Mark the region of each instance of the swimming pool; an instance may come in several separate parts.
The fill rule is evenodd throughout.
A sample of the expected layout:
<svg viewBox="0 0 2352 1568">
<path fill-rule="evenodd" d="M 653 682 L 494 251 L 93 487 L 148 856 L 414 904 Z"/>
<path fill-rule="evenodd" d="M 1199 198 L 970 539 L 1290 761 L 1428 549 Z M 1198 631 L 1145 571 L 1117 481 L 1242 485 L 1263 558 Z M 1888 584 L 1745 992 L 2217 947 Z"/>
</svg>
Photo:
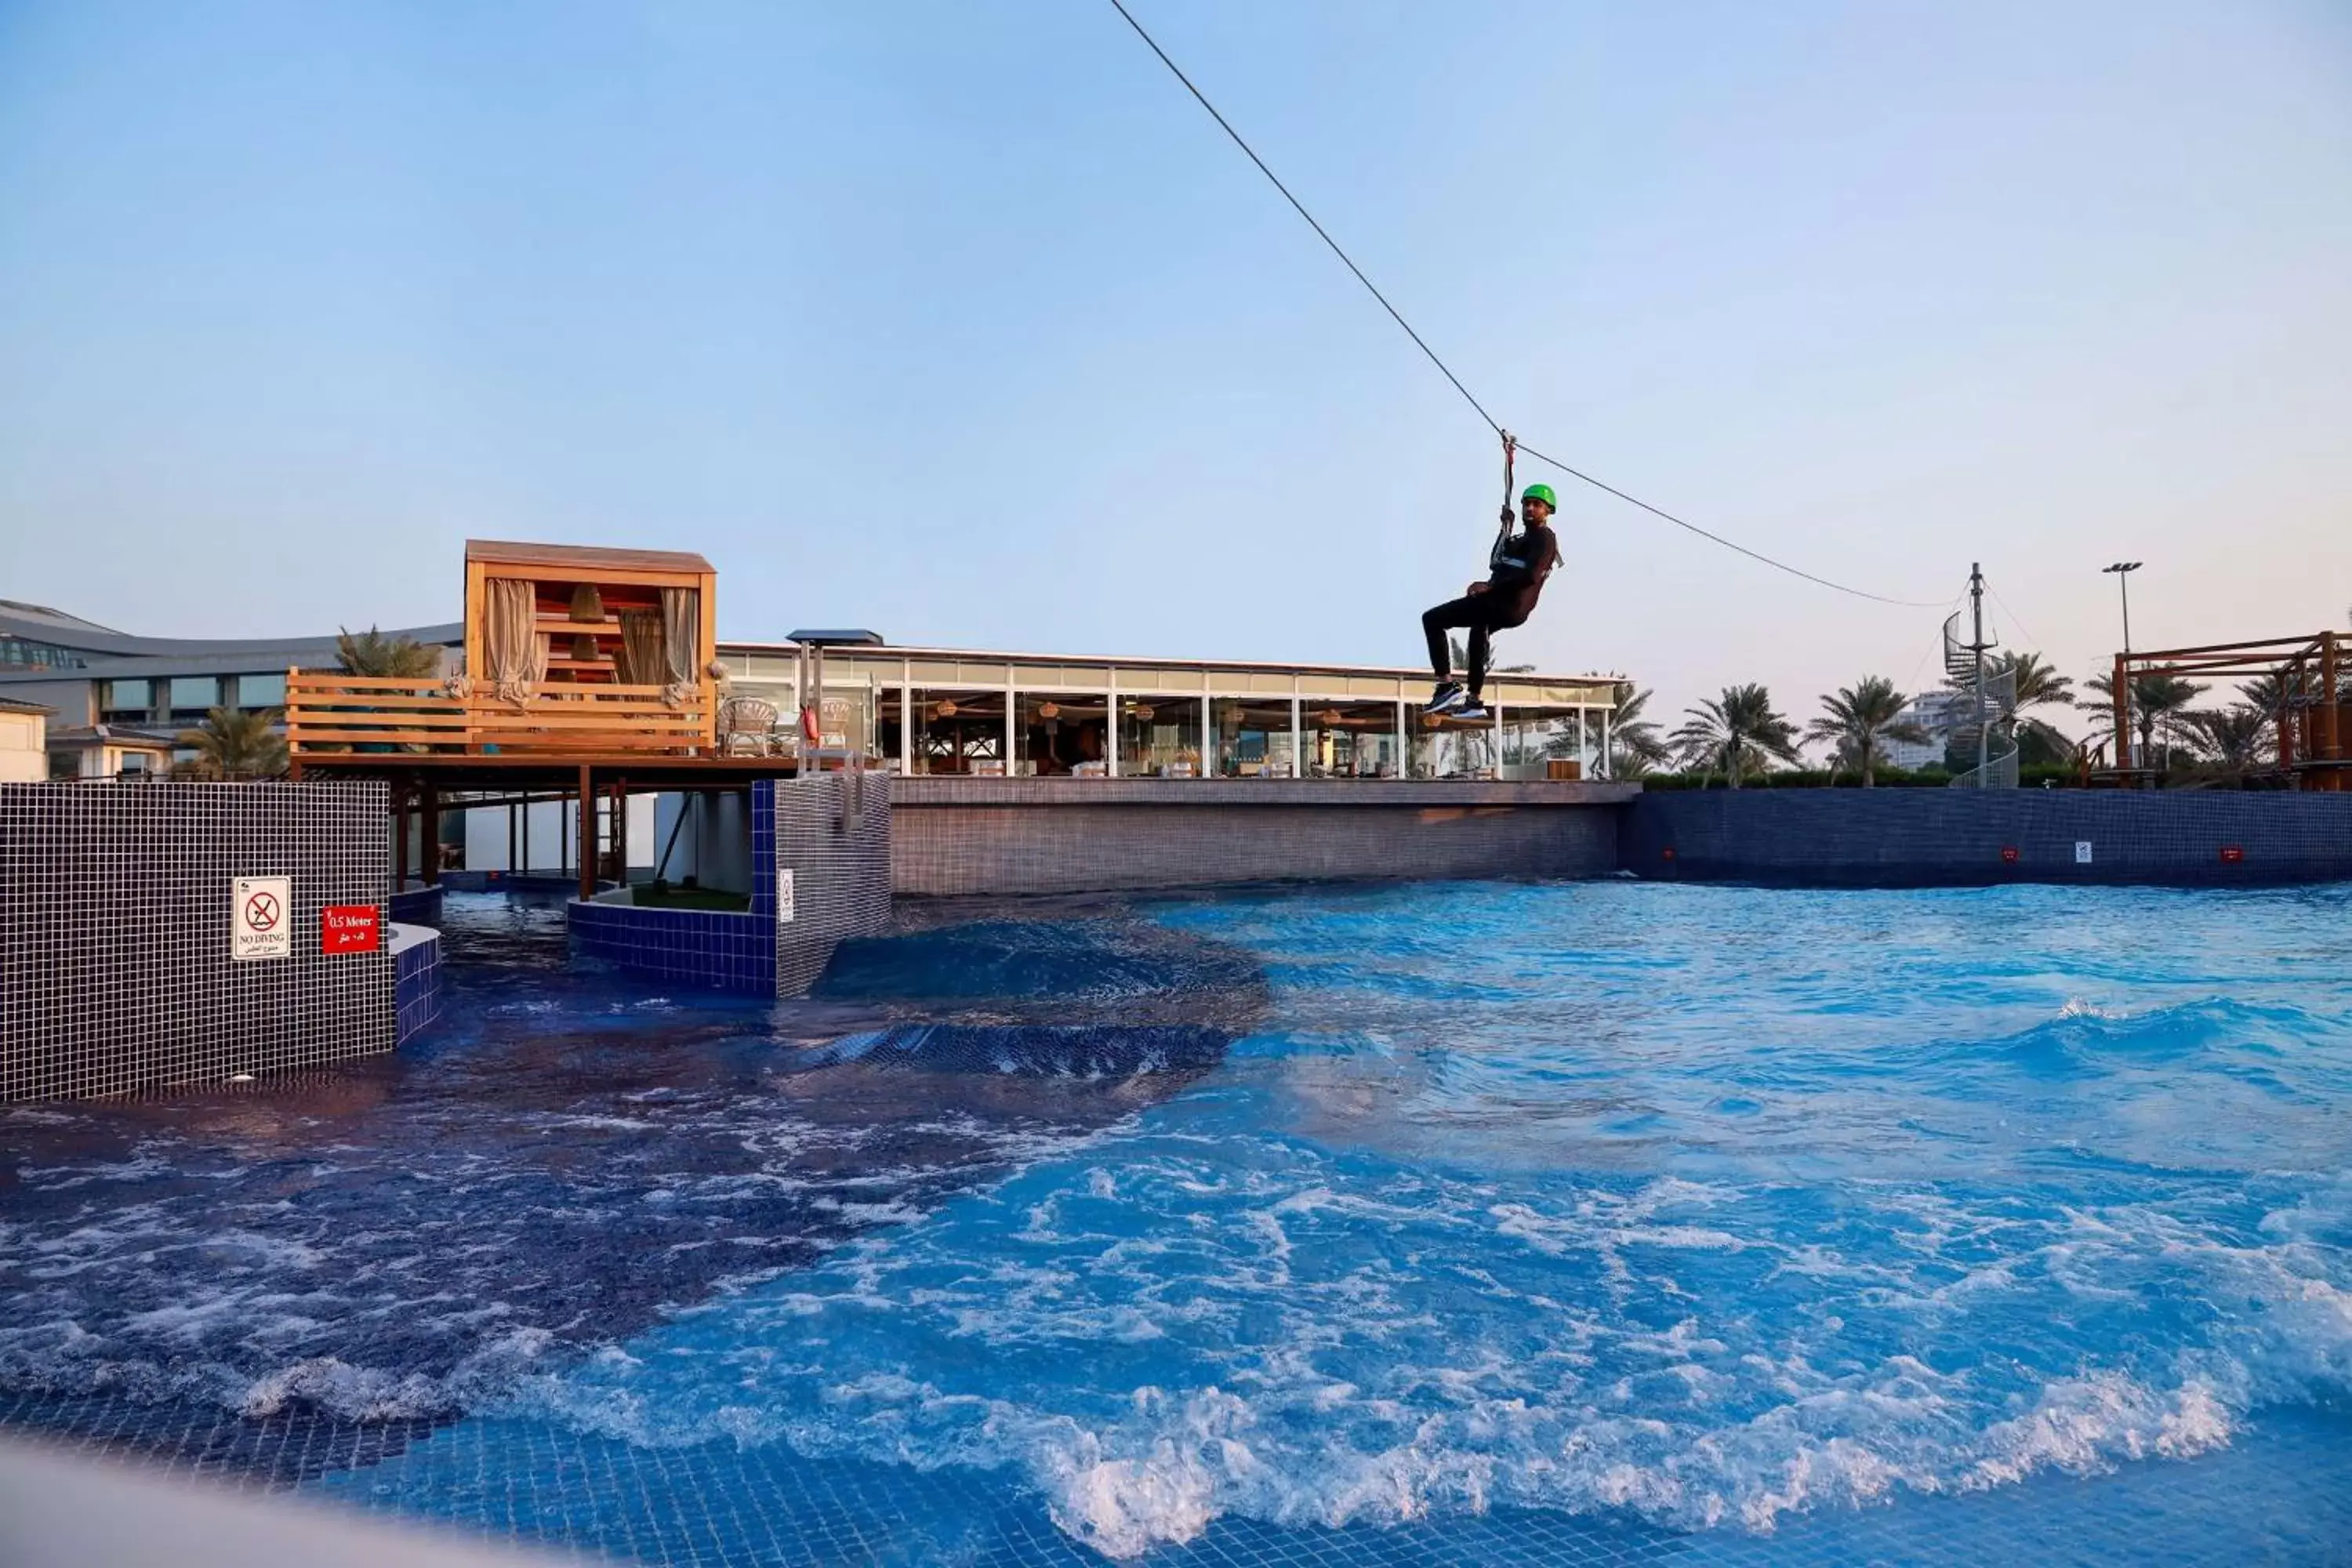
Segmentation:
<svg viewBox="0 0 2352 1568">
<path fill-rule="evenodd" d="M 12 1113 L 0 1293 L 0 1416 L 463 1527 L 663 1563 L 1157 1561 L 1224 1563 L 2056 1561 L 2347 1562 L 2352 1527 L 2352 889 L 2224 893 L 2064 889 L 1832 894 L 1603 883 L 1293 890 L 1153 902 L 930 933 L 852 954 L 829 996 L 784 1006 L 639 994 L 456 933 L 449 1023 L 411 1059 L 278 1093 Z"/>
</svg>

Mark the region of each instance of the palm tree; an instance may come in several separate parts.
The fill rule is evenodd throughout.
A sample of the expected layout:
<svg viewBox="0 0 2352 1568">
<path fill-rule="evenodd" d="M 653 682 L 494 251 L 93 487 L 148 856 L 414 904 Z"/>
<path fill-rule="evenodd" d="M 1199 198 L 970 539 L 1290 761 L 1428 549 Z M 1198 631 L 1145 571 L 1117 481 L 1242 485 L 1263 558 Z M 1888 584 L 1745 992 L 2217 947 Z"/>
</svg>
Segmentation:
<svg viewBox="0 0 2352 1568">
<path fill-rule="evenodd" d="M 272 728 L 278 716 L 274 712 L 239 710 L 215 707 L 209 710 L 204 725 L 181 731 L 176 738 L 178 744 L 194 749 L 196 755 L 176 766 L 175 773 L 193 778 L 229 780 L 272 777 L 284 773 L 289 763 L 286 740 Z"/>
<path fill-rule="evenodd" d="M 1614 685 L 1615 706 L 1610 716 L 1606 764 L 1609 778 L 1634 779 L 1667 760 L 1672 749 L 1658 736 L 1655 724 L 1641 717 L 1652 692 L 1636 689 L 1631 681 L 1619 680 Z M 1563 722 L 1548 745 L 1547 753 L 1553 756 L 1575 756 L 1578 745 L 1576 730 Z"/>
<path fill-rule="evenodd" d="M 342 674 L 390 678 L 429 679 L 441 674 L 442 648 L 421 643 L 407 636 L 388 636 L 372 626 L 366 632 L 355 635 L 339 627 L 336 656 Z"/>
<path fill-rule="evenodd" d="M 1611 718 L 1610 777 L 1637 777 L 1669 760 L 1672 748 L 1659 733 L 1656 723 L 1643 717 L 1652 691 L 1637 688 L 1630 681 L 1619 681 L 1614 688 L 1616 707 Z"/>
<path fill-rule="evenodd" d="M 1998 656 L 1990 666 L 1989 674 L 2011 674 L 2014 680 L 2014 707 L 2018 711 L 2042 705 L 2072 706 L 2074 700 L 2072 679 L 2060 674 L 2035 652 L 2023 651 Z"/>
<path fill-rule="evenodd" d="M 2189 711 L 2180 716 L 2180 723 L 2204 752 L 2230 777 L 2242 777 L 2258 765 L 2268 746 L 2272 715 L 2261 708 L 2234 704 L 2227 709 Z"/>
<path fill-rule="evenodd" d="M 1793 726 L 1772 708 L 1767 688 L 1759 683 L 1727 687 L 1717 700 L 1704 701 L 1686 711 L 1686 721 L 1671 737 L 1685 765 L 1697 765 L 1705 774 L 1721 767 L 1731 788 L 1738 788 L 1744 774 L 1762 772 L 1768 756 L 1795 762 L 1798 737 Z"/>
<path fill-rule="evenodd" d="M 2275 715 L 2280 710 L 2286 695 L 2282 676 L 2277 671 L 2270 671 L 2242 684 L 2237 689 L 2243 702 L 2268 715 Z"/>
<path fill-rule="evenodd" d="M 1827 742 L 1833 746 L 1832 778 L 1837 761 L 1857 762 L 1862 787 L 1874 787 L 1875 758 L 1883 740 L 1924 742 L 1929 738 L 1923 725 L 1901 718 L 1910 700 L 1884 677 L 1868 676 L 1854 685 L 1822 698 L 1824 716 L 1809 725 L 1804 738 Z"/>
<path fill-rule="evenodd" d="M 2008 729 L 2018 743 L 2021 761 L 2059 761 L 2072 756 L 2076 749 L 2074 740 L 2043 718 L 2027 716 L 2026 710 L 2040 706 L 2076 706 L 2073 680 L 2060 674 L 2036 652 L 2021 651 L 1993 656 L 1987 660 L 1986 672 L 1989 685 L 2006 674 L 2012 681 L 2013 697 L 2008 708 L 1992 716 L 1994 722 Z M 1973 676 L 1949 678 L 1948 688 L 1965 693 L 1973 691 Z"/>
<path fill-rule="evenodd" d="M 2137 755 L 2145 767 L 2160 732 L 2169 741 L 2178 726 L 2178 717 L 2206 689 L 2178 676 L 2158 673 L 2143 673 L 2131 678 L 2130 700 L 2138 737 Z M 2090 695 L 2077 700 L 2077 706 L 2094 712 L 2093 736 L 2113 738 L 2113 710 L 2114 684 L 2112 672 L 2101 672 L 2084 683 Z"/>
</svg>

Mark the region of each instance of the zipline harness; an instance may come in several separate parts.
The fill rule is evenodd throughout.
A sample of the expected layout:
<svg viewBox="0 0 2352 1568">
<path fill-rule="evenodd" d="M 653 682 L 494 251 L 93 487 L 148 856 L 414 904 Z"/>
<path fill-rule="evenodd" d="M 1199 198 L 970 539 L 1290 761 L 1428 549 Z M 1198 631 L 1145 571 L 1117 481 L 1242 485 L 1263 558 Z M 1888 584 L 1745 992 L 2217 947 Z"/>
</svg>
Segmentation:
<svg viewBox="0 0 2352 1568">
<path fill-rule="evenodd" d="M 1514 508 L 1514 466 L 1517 442 L 1509 431 L 1502 430 L 1501 437 L 1504 456 L 1503 493 L 1500 525 L 1489 559 L 1489 571 L 1499 568 L 1504 562 L 1516 518 Z"/>
</svg>

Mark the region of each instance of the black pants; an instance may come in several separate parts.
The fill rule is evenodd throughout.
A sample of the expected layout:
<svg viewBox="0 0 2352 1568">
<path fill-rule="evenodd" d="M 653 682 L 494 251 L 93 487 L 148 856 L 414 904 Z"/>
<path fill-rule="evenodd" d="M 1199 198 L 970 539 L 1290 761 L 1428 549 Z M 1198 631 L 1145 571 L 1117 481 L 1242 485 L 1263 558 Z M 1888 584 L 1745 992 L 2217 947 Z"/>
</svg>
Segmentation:
<svg viewBox="0 0 2352 1568">
<path fill-rule="evenodd" d="M 1433 607 L 1424 613 L 1423 620 L 1433 672 L 1441 684 L 1449 680 L 1451 666 L 1447 632 L 1454 628 L 1468 628 L 1466 689 L 1473 697 L 1480 695 L 1487 671 L 1491 632 L 1520 626 L 1525 618 L 1514 613 L 1516 608 L 1507 597 L 1489 593 L 1466 595 Z"/>
</svg>

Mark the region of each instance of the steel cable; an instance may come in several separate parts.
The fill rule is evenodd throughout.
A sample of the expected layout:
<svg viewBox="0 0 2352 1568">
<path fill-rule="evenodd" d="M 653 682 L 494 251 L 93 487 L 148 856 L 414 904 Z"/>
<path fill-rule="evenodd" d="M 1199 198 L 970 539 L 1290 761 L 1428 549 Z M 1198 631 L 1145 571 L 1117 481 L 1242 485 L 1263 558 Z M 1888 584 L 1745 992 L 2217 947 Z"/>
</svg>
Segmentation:
<svg viewBox="0 0 2352 1568">
<path fill-rule="evenodd" d="M 1114 9 L 1375 300 L 1497 437 L 1504 432 L 1501 425 L 1265 163 L 1119 0 L 1108 0 Z M 1902 600 L 1862 590 L 1822 577 L 1733 542 L 1597 479 L 1521 442 L 1519 449 L 1565 474 L 1678 527 L 1759 563 L 1816 584 L 1856 597 L 1901 607 L 1935 608 L 1936 602 Z"/>
</svg>

